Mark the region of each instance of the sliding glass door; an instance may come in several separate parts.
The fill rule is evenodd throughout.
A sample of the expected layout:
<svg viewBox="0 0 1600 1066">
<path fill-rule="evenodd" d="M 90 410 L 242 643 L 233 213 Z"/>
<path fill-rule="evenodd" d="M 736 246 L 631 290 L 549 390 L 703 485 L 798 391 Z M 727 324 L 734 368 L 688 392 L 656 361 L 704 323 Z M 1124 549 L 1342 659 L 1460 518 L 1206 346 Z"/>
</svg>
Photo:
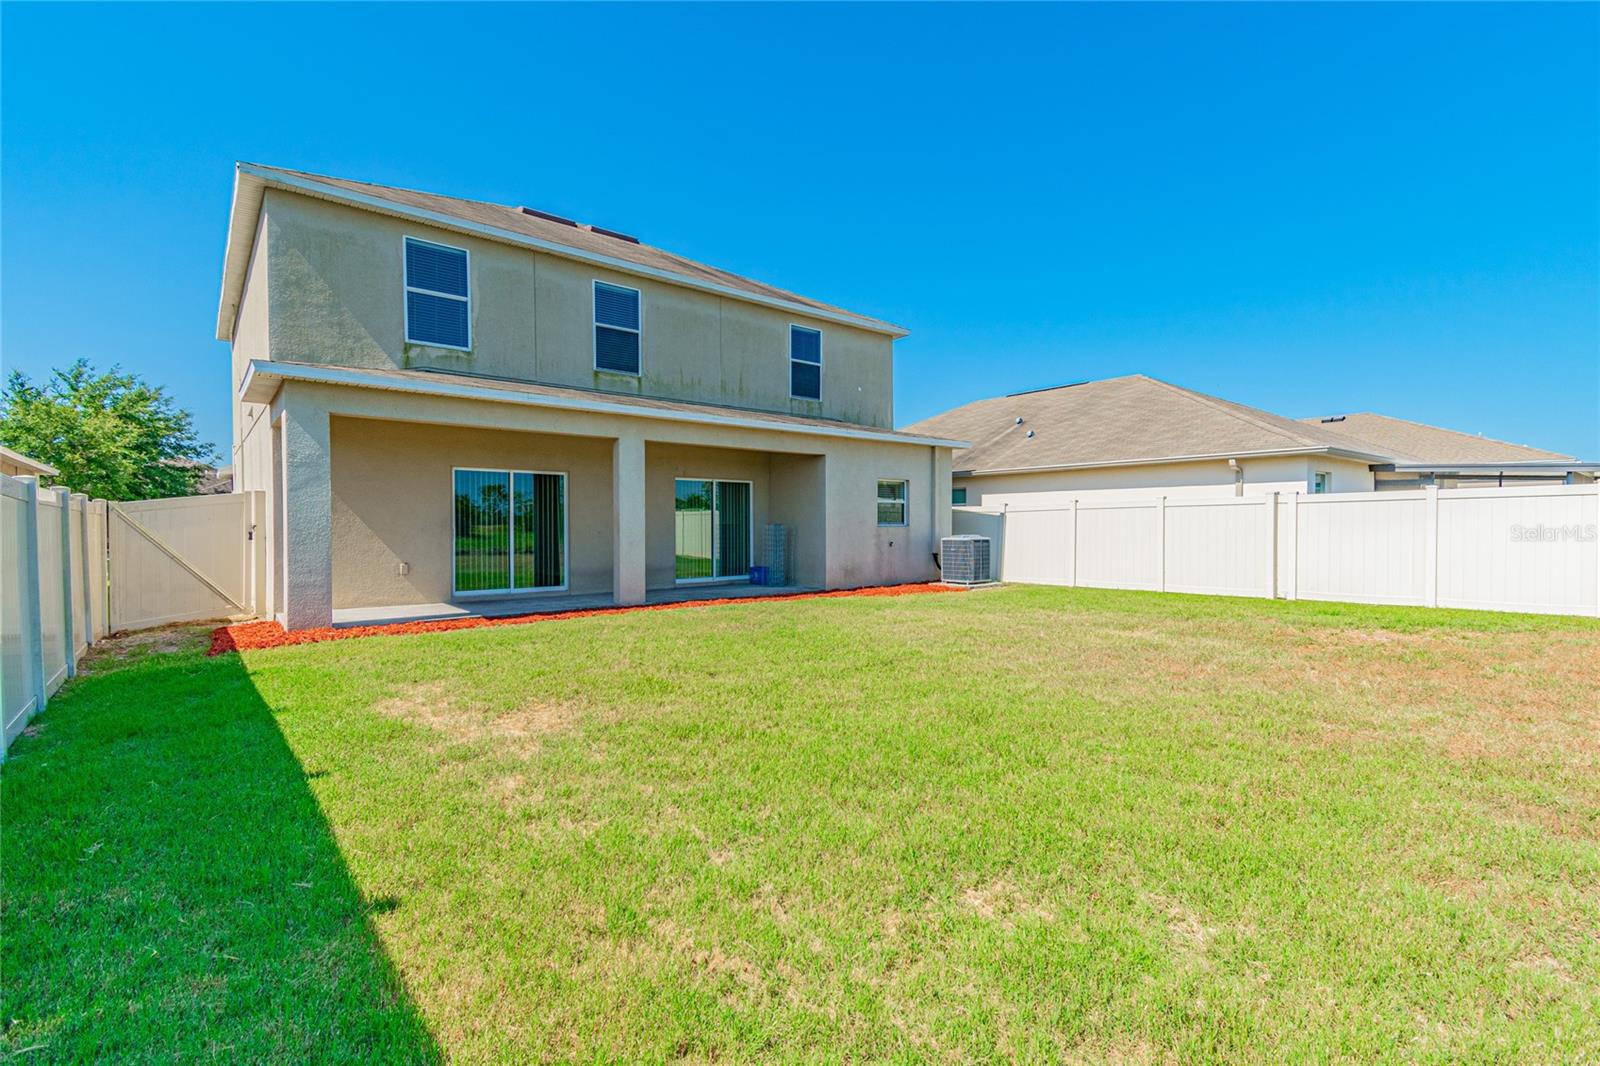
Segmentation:
<svg viewBox="0 0 1600 1066">
<path fill-rule="evenodd" d="M 454 591 L 467 594 L 559 589 L 566 588 L 566 545 L 565 478 L 563 474 L 520 471 L 457 469 L 454 473 Z"/>
<path fill-rule="evenodd" d="M 675 479 L 675 515 L 676 579 L 679 583 L 748 577 L 752 560 L 752 487 L 749 482 L 693 479 Z"/>
</svg>

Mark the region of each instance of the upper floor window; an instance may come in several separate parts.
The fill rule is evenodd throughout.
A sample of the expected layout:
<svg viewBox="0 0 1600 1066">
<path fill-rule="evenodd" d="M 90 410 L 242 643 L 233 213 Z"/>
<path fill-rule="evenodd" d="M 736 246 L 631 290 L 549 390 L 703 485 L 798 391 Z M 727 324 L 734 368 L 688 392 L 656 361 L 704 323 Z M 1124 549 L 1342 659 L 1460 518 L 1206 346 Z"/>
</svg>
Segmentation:
<svg viewBox="0 0 1600 1066">
<path fill-rule="evenodd" d="M 407 237 L 404 242 L 405 340 L 410 343 L 465 350 L 470 349 L 469 253 L 465 250 Z"/>
<path fill-rule="evenodd" d="M 641 327 L 640 291 L 636 289 L 594 281 L 594 344 L 596 369 L 636 375 L 640 373 Z"/>
<path fill-rule="evenodd" d="M 1312 492 L 1318 494 L 1327 493 L 1331 491 L 1331 473 L 1326 471 L 1315 471 L 1313 479 Z"/>
<path fill-rule="evenodd" d="M 968 489 L 965 487 L 954 487 L 952 490 L 952 504 L 955 506 L 966 506 L 968 503 Z"/>
<path fill-rule="evenodd" d="M 790 325 L 790 358 L 791 398 L 820 400 L 821 394 L 822 350 L 822 335 L 820 331 L 796 325 Z"/>
</svg>

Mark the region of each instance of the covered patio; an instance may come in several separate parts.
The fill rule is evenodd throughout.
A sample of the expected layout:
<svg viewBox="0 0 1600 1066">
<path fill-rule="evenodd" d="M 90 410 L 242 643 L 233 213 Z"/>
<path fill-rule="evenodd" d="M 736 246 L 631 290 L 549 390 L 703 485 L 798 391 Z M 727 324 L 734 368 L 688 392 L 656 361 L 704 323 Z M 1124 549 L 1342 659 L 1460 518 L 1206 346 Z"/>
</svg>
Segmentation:
<svg viewBox="0 0 1600 1066">
<path fill-rule="evenodd" d="M 289 630 L 535 614 L 921 582 L 937 578 L 932 556 L 949 522 L 948 442 L 824 420 L 474 378 L 431 371 L 359 371 L 257 362 L 243 392 L 270 403 L 271 513 L 268 591 L 274 616 Z"/>
</svg>

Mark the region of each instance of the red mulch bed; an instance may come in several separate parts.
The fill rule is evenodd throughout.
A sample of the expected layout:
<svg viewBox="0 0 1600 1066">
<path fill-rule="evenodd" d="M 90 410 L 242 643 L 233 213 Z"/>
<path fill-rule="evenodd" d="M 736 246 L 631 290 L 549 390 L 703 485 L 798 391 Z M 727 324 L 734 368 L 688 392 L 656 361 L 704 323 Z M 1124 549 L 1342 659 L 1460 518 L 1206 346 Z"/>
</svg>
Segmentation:
<svg viewBox="0 0 1600 1066">
<path fill-rule="evenodd" d="M 924 583 L 807 593 L 794 593 L 688 601 L 635 606 L 611 607 L 489 618 L 473 617 L 338 628 L 331 627 L 286 631 L 275 621 L 248 622 L 220 627 L 213 631 L 209 655 L 374 636 L 428 633 L 497 626 L 518 625 L 575 618 L 646 611 L 657 611 L 793 599 L 809 599 L 866 596 L 900 596 L 925 593 L 966 591 L 960 588 L 931 583 Z"/>
</svg>

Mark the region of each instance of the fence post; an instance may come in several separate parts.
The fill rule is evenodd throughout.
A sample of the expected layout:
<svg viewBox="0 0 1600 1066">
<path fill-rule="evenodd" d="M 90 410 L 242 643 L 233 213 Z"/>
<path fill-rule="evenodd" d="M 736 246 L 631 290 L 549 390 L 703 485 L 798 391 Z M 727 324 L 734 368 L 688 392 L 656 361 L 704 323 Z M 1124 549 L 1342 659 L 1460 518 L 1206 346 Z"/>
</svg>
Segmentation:
<svg viewBox="0 0 1600 1066">
<path fill-rule="evenodd" d="M 1167 569 L 1166 564 L 1165 537 L 1166 529 L 1166 495 L 1157 498 L 1156 517 L 1158 545 L 1158 590 L 1165 593 L 1167 584 L 1166 573 Z"/>
<path fill-rule="evenodd" d="M 1277 518 L 1279 493 L 1274 490 L 1264 494 L 1266 509 L 1266 564 L 1265 597 L 1271 599 L 1277 597 L 1278 555 Z"/>
<path fill-rule="evenodd" d="M 60 545 L 61 557 L 59 578 L 63 616 L 62 625 L 64 658 L 66 677 L 70 679 L 76 674 L 75 659 L 75 639 L 72 612 L 73 589 L 71 555 L 71 493 L 67 487 L 57 487 L 53 490 L 60 508 Z"/>
<path fill-rule="evenodd" d="M 1078 498 L 1073 498 L 1070 502 L 1071 549 L 1069 563 L 1069 587 L 1077 587 L 1078 567 L 1077 569 L 1079 527 L 1078 522 Z"/>
<path fill-rule="evenodd" d="M 1437 485 L 1424 486 L 1425 502 L 1424 606 L 1438 607 L 1438 553 L 1439 531 L 1439 490 Z"/>
<path fill-rule="evenodd" d="M 1284 598 L 1291 601 L 1298 599 L 1298 536 L 1300 493 L 1289 493 L 1287 504 L 1287 549 L 1288 555 L 1284 586 Z"/>
<path fill-rule="evenodd" d="M 25 568 L 23 595 L 28 606 L 30 625 L 26 636 L 27 652 L 33 680 L 34 714 L 42 712 L 47 698 L 43 647 L 41 586 L 39 568 L 39 487 L 37 475 L 17 478 L 25 485 L 23 549 Z"/>
<path fill-rule="evenodd" d="M 90 500 L 86 494 L 74 493 L 72 498 L 80 503 L 78 534 L 81 544 L 81 569 L 79 589 L 82 606 L 83 635 L 86 646 L 94 643 L 95 637 L 91 598 L 92 572 Z"/>
<path fill-rule="evenodd" d="M 91 604 L 95 612 L 93 619 L 93 631 L 96 637 L 103 639 L 110 634 L 109 617 L 108 559 L 109 517 L 107 502 L 103 500 L 92 500 L 90 506 L 93 511 L 89 527 L 99 535 L 93 538 L 93 562 L 89 572 Z"/>
<path fill-rule="evenodd" d="M 1596 498 L 1597 520 L 1594 541 L 1597 553 L 1596 564 L 1596 616 L 1600 618 L 1600 483 L 1592 487 Z"/>
</svg>

